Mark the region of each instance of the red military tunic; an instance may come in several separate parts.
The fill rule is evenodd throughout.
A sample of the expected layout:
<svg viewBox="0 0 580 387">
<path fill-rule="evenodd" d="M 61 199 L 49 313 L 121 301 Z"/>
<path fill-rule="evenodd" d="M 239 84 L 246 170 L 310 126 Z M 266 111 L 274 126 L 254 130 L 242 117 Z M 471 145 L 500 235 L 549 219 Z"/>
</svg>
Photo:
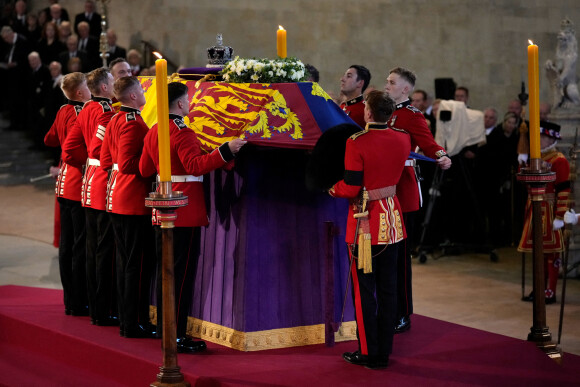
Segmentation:
<svg viewBox="0 0 580 387">
<path fill-rule="evenodd" d="M 565 212 L 570 207 L 570 183 L 569 179 L 570 169 L 569 163 L 564 155 L 553 149 L 541 155 L 543 161 L 551 164 L 551 171 L 556 172 L 556 180 L 547 184 L 546 191 L 546 200 L 541 202 L 542 223 L 543 235 L 543 253 L 553 253 L 562 252 L 564 248 L 561 228 L 558 230 L 553 230 L 553 220 L 556 218 L 562 220 Z M 526 204 L 526 216 L 522 234 L 518 249 L 519 252 L 533 252 L 532 207 L 530 197 Z"/>
<path fill-rule="evenodd" d="M 100 152 L 106 126 L 114 115 L 110 99 L 101 97 L 94 97 L 85 106 L 77 121 L 77 124 L 73 128 L 71 137 L 67 142 L 63 151 L 65 155 L 65 159 L 78 165 L 86 165 L 81 189 L 82 205 L 88 207 L 99 210 L 105 210 L 106 206 L 106 192 L 108 175 L 106 171 L 99 167 L 100 161 Z"/>
<path fill-rule="evenodd" d="M 363 187 L 369 191 L 396 185 L 400 178 L 404 168 L 404 164 L 411 150 L 411 143 L 408 134 L 403 131 L 390 128 L 385 124 L 378 124 L 370 123 L 365 131 L 356 134 L 347 140 L 345 154 L 345 179 L 335 184 L 328 192 L 333 196 L 351 199 L 347 223 L 346 242 L 350 244 L 355 243 L 355 233 L 357 222 L 353 215 L 358 212 L 358 198 Z M 372 245 L 382 245 L 396 243 L 406 237 L 399 201 L 396 196 L 369 201 L 367 206 Z"/>
<path fill-rule="evenodd" d="M 69 100 L 66 105 L 63 105 L 59 110 L 52 126 L 45 136 L 44 141 L 47 146 L 56 147 L 62 146 L 65 142 L 70 131 L 83 107 L 83 103 L 78 101 L 73 101 Z M 56 184 L 56 196 L 75 201 L 81 201 L 81 189 L 82 172 L 80 167 L 68 164 L 62 160 L 61 154 L 60 171 Z"/>
<path fill-rule="evenodd" d="M 142 177 L 139 172 L 139 161 L 143 148 L 143 141 L 149 129 L 140 114 L 140 110 L 122 105 L 120 111 L 111 120 L 107 127 L 100 156 L 101 168 L 105 170 L 113 169 L 108 182 L 107 201 L 106 210 L 115 214 L 128 215 L 151 215 L 151 209 L 145 206 L 145 200 L 152 188 L 152 179 Z"/>
<path fill-rule="evenodd" d="M 410 134 L 411 142 L 411 149 L 415 150 L 418 146 L 424 154 L 431 158 L 438 158 L 446 155 L 445 149 L 436 143 L 424 117 L 421 111 L 411 105 L 411 101 L 408 100 L 396 105 L 396 109 L 389 120 L 389 126 L 395 128 L 402 129 Z M 420 194 L 413 166 L 406 166 L 397 187 L 397 195 L 403 212 L 408 212 L 417 211 L 420 207 Z"/>
<path fill-rule="evenodd" d="M 362 128 L 365 128 L 366 124 L 364 117 L 364 113 L 365 103 L 363 95 L 360 96 L 345 102 L 340 105 L 342 109 L 354 122 Z"/>
<path fill-rule="evenodd" d="M 175 223 L 175 227 L 196 227 L 209 225 L 206 211 L 203 188 L 203 175 L 215 169 L 223 166 L 234 158 L 227 143 L 207 155 L 201 148 L 201 144 L 196 135 L 184 122 L 182 116 L 170 114 L 169 131 L 170 135 L 171 165 L 172 180 L 177 180 L 171 184 L 174 191 L 182 191 L 184 195 L 188 197 L 188 205 L 177 209 L 177 219 Z M 158 130 L 157 123 L 147 134 L 144 140 L 144 146 L 139 165 L 139 170 L 143 176 L 152 176 L 159 170 Z M 159 224 L 153 211 L 153 224 Z M 185 182 L 180 180 L 190 180 Z"/>
</svg>

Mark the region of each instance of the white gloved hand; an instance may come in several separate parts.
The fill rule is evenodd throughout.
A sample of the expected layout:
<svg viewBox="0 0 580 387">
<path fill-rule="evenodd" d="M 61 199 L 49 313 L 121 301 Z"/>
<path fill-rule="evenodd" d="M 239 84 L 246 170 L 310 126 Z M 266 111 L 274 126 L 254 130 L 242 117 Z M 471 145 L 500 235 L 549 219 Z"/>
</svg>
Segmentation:
<svg viewBox="0 0 580 387">
<path fill-rule="evenodd" d="M 554 219 L 553 222 L 553 230 L 557 230 L 561 229 L 564 225 L 564 221 L 560 219 Z"/>
<path fill-rule="evenodd" d="M 573 209 L 568 210 L 570 211 L 566 211 L 566 212 L 564 215 L 564 221 L 566 224 L 570 224 L 574 225 L 578 223 L 578 219 L 577 215 Z"/>
<path fill-rule="evenodd" d="M 521 164 L 527 164 L 528 158 L 528 154 L 518 154 L 518 163 Z"/>
</svg>

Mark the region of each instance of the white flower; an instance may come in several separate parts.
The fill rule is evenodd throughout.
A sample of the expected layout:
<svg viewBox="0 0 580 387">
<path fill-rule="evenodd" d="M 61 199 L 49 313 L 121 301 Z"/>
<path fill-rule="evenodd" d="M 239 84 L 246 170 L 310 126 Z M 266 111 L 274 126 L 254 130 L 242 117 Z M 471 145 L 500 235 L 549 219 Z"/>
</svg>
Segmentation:
<svg viewBox="0 0 580 387">
<path fill-rule="evenodd" d="M 295 82 L 303 80 L 305 73 L 305 67 L 303 63 L 295 58 L 291 58 L 282 60 L 260 59 L 243 59 L 236 57 L 233 61 L 229 62 L 221 73 L 225 82 L 259 82 L 263 83 L 282 82 Z"/>
</svg>

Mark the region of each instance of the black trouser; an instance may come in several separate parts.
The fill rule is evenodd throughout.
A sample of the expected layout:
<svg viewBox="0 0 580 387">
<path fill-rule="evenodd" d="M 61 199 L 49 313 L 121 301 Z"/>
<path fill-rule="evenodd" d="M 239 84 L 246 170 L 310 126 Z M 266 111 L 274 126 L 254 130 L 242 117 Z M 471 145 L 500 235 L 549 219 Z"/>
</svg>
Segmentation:
<svg viewBox="0 0 580 387">
<path fill-rule="evenodd" d="M 100 320 L 117 315 L 117 307 L 116 286 L 112 285 L 116 283 L 115 252 L 115 242 L 113 229 L 111 223 L 110 216 L 106 211 L 85 207 L 87 231 L 87 284 L 88 290 L 90 315 L 93 320 Z"/>
<path fill-rule="evenodd" d="M 388 356 L 392 352 L 392 348 L 395 324 L 397 295 L 397 244 L 384 246 L 382 245 L 372 246 L 372 273 L 363 274 L 363 269 L 357 269 L 356 260 L 351 267 L 351 273 L 353 277 L 353 286 L 355 302 L 355 311 L 359 341 L 359 349 L 363 355 L 373 356 Z"/>
<path fill-rule="evenodd" d="M 403 317 L 409 316 L 413 313 L 412 290 L 412 273 L 411 256 L 412 236 L 414 232 L 415 216 L 416 212 L 405 212 L 403 215 L 404 224 L 406 229 L 407 238 L 398 243 L 397 262 L 397 321 Z"/>
<path fill-rule="evenodd" d="M 200 249 L 200 239 L 201 231 L 199 227 L 175 227 L 173 231 L 174 267 L 175 301 L 175 308 L 177 328 L 177 338 L 186 336 L 188 316 L 190 315 L 193 296 L 193 288 L 197 266 Z M 154 226 L 155 232 L 158 264 L 157 269 L 157 331 L 162 333 L 162 280 L 161 276 L 162 254 L 162 229 L 158 226 Z"/>
<path fill-rule="evenodd" d="M 119 315 L 121 325 L 126 329 L 133 329 L 137 324 L 146 325 L 149 321 L 149 310 L 151 298 L 150 294 L 152 274 L 155 262 L 155 253 L 154 238 L 150 215 L 129 215 L 111 214 L 111 220 L 114 231 L 117 250 L 116 262 Z"/>
<path fill-rule="evenodd" d="M 64 298 L 65 309 L 72 311 L 82 311 L 87 306 L 87 294 L 85 264 L 85 216 L 80 202 L 58 197 L 58 201 L 60 210 L 60 226 L 61 228 L 59 246 L 59 268 Z"/>
</svg>

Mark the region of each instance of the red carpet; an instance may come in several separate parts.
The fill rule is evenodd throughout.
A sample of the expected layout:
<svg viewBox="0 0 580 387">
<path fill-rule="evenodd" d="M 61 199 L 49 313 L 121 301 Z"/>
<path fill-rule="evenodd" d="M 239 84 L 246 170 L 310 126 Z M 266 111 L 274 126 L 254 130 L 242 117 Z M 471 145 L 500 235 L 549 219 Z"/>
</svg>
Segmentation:
<svg viewBox="0 0 580 387">
<path fill-rule="evenodd" d="M 412 331 L 395 337 L 394 351 L 388 370 L 374 371 L 348 364 L 341 359 L 341 352 L 355 350 L 356 342 L 339 343 L 331 349 L 323 345 L 245 353 L 208 343 L 208 352 L 196 355 L 179 355 L 178 361 L 185 378 L 194 386 L 400 386 L 551 386 L 580 386 L 580 356 L 565 353 L 562 365 L 556 364 L 531 343 L 421 316 L 414 314 Z M 116 327 L 99 327 L 90 325 L 88 317 L 65 316 L 62 301 L 62 291 L 56 290 L 14 286 L 0 286 L 0 385 L 13 386 L 144 386 L 154 381 L 162 360 L 160 340 L 120 338 Z"/>
</svg>

